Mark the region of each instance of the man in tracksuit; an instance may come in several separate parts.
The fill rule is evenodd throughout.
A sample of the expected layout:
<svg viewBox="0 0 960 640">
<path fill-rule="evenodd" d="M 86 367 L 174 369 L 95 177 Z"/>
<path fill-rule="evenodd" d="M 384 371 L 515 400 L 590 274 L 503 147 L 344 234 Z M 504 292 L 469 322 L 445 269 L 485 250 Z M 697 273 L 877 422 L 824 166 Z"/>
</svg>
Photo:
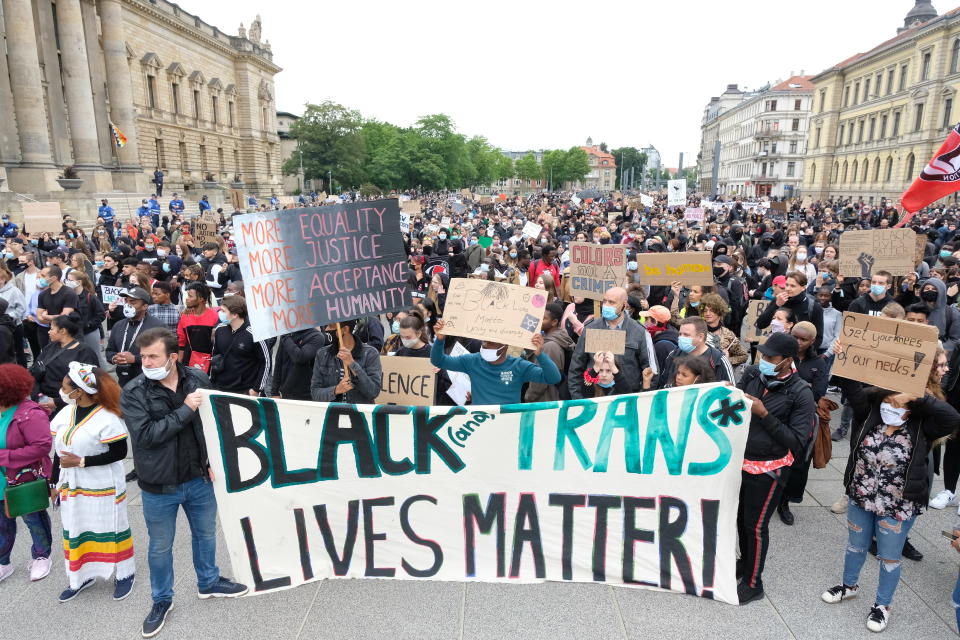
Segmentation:
<svg viewBox="0 0 960 640">
<path fill-rule="evenodd" d="M 762 573 L 769 542 L 768 524 L 781 499 L 788 469 L 793 460 L 803 456 L 817 418 L 811 387 L 795 372 L 794 363 L 799 351 L 796 337 L 785 333 L 774 333 L 758 349 L 762 357 L 758 366 L 747 366 L 738 386 L 752 401 L 752 415 L 744 456 L 737 523 L 741 556 L 737 563 L 737 576 L 743 580 L 737 587 L 740 605 L 763 597 Z"/>
</svg>

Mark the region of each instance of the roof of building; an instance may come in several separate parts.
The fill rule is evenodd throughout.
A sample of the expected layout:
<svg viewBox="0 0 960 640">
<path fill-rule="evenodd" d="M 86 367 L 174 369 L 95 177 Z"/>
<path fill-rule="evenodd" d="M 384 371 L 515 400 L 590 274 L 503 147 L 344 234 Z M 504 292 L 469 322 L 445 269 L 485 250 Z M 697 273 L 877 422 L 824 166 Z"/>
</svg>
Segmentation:
<svg viewBox="0 0 960 640">
<path fill-rule="evenodd" d="M 289 112 L 281 111 L 277 111 L 276 114 L 279 117 L 287 117 L 295 119 L 299 119 L 301 117 L 299 116 Z"/>
<path fill-rule="evenodd" d="M 588 155 L 596 157 L 599 160 L 608 160 L 615 165 L 615 159 L 613 155 L 607 152 L 602 151 L 598 146 L 581 146 L 580 148 L 584 150 Z"/>
<path fill-rule="evenodd" d="M 813 90 L 814 87 L 811 80 L 814 76 L 810 75 L 795 75 L 782 82 L 772 87 L 770 91 L 796 91 L 801 92 Z"/>
</svg>

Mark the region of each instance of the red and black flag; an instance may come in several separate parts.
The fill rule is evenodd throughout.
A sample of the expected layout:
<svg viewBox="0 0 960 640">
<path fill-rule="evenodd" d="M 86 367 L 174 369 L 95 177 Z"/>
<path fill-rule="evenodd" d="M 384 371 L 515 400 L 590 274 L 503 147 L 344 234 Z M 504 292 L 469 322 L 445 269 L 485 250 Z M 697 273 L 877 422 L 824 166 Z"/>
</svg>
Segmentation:
<svg viewBox="0 0 960 640">
<path fill-rule="evenodd" d="M 901 196 L 901 203 L 906 213 L 905 218 L 895 226 L 903 227 L 917 211 L 937 200 L 960 190 L 960 123 L 950 133 L 933 158 L 911 185 Z"/>
</svg>

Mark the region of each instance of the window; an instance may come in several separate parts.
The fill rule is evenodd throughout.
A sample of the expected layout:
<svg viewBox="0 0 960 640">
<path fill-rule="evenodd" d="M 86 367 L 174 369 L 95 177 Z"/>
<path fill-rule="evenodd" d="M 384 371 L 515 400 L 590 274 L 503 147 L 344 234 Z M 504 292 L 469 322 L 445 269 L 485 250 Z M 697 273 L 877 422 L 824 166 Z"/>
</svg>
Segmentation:
<svg viewBox="0 0 960 640">
<path fill-rule="evenodd" d="M 798 118 L 794 118 L 791 122 L 791 130 L 794 131 L 799 131 L 800 127 L 800 119 Z"/>
<path fill-rule="evenodd" d="M 813 183 L 815 182 L 816 178 L 817 169 L 815 164 L 812 164 L 810 168 L 810 182 Z"/>
<path fill-rule="evenodd" d="M 773 142 L 771 148 L 771 153 L 773 154 L 777 154 L 777 144 L 779 143 Z"/>
<path fill-rule="evenodd" d="M 802 99 L 796 99 L 794 102 L 794 110 L 797 111 L 801 110 Z"/>
<path fill-rule="evenodd" d="M 233 161 L 234 171 L 239 173 L 240 169 L 239 151 L 235 148 L 233 151 Z"/>
<path fill-rule="evenodd" d="M 875 84 L 874 95 L 879 97 L 881 90 L 883 76 L 883 72 L 877 72 L 875 79 Z"/>
<path fill-rule="evenodd" d="M 893 129 L 892 130 L 891 137 L 895 138 L 899 136 L 901 116 L 902 111 L 898 111 L 894 113 Z"/>
<path fill-rule="evenodd" d="M 777 109 L 777 100 L 773 100 L 769 101 L 769 111 L 776 111 Z"/>
<path fill-rule="evenodd" d="M 954 41 L 951 53 L 950 73 L 955 73 L 960 72 L 960 38 Z"/>
<path fill-rule="evenodd" d="M 198 121 L 201 117 L 200 90 L 193 90 L 194 110 L 194 116 Z"/>
<path fill-rule="evenodd" d="M 942 128 L 948 128 L 952 127 L 952 98 L 947 98 L 944 102 L 944 108 Z"/>
<path fill-rule="evenodd" d="M 850 175 L 851 179 L 851 182 L 856 182 L 858 177 L 859 163 L 855 159 L 852 165 L 852 170 Z"/>
<path fill-rule="evenodd" d="M 888 182 L 892 179 L 893 162 L 892 158 L 888 156 L 886 163 L 885 173 L 885 177 L 884 182 Z"/>
<path fill-rule="evenodd" d="M 860 100 L 860 88 L 861 84 L 858 80 L 854 85 L 853 96 L 853 104 L 856 105 Z"/>
<path fill-rule="evenodd" d="M 179 149 L 180 163 L 181 169 L 185 171 L 187 168 L 187 155 L 186 144 L 183 142 L 179 142 Z"/>
<path fill-rule="evenodd" d="M 219 124 L 218 96 L 211 96 L 211 121 L 215 124 Z"/>
<path fill-rule="evenodd" d="M 908 64 L 902 64 L 900 70 L 900 75 L 899 82 L 898 91 L 902 91 L 905 90 L 906 86 L 908 71 Z"/>
<path fill-rule="evenodd" d="M 858 124 L 858 128 L 857 141 L 858 143 L 862 143 L 864 139 L 865 121 L 861 119 Z"/>
<path fill-rule="evenodd" d="M 180 113 L 179 86 L 179 84 L 175 82 L 171 83 L 172 95 L 173 111 L 176 115 Z"/>
<path fill-rule="evenodd" d="M 872 141 L 874 140 L 876 125 L 876 117 L 871 117 L 869 121 L 868 141 Z"/>
<path fill-rule="evenodd" d="M 157 155 L 156 166 L 163 168 L 167 167 L 162 139 L 155 139 L 155 143 Z"/>
<path fill-rule="evenodd" d="M 789 153 L 792 154 L 796 154 L 798 145 L 797 141 L 791 141 L 789 145 Z"/>
<path fill-rule="evenodd" d="M 269 175 L 273 174 L 271 153 L 266 151 L 265 156 L 265 162 L 268 176 Z"/>
<path fill-rule="evenodd" d="M 862 167 L 862 176 L 861 181 L 865 183 L 866 181 L 867 183 L 869 168 L 869 161 L 865 160 Z"/>
<path fill-rule="evenodd" d="M 870 78 L 866 78 L 864 82 L 864 91 L 863 100 L 865 101 L 869 100 L 870 96 L 870 92 L 871 80 Z"/>
<path fill-rule="evenodd" d="M 921 76 L 921 81 L 929 80 L 929 75 L 931 64 L 931 52 L 927 52 L 922 55 Z"/>
<path fill-rule="evenodd" d="M 895 76 L 895 69 L 891 68 L 888 72 L 887 84 L 886 91 L 886 95 L 891 95 L 893 91 Z"/>
<path fill-rule="evenodd" d="M 879 139 L 883 140 L 886 136 L 886 133 L 888 121 L 888 116 L 884 114 L 881 118 L 881 125 L 879 135 Z"/>
<path fill-rule="evenodd" d="M 817 127 L 815 134 L 814 148 L 819 148 L 820 144 L 822 129 L 821 127 Z"/>
<path fill-rule="evenodd" d="M 155 76 L 149 75 L 147 77 L 147 83 L 148 103 L 149 107 L 154 109 L 157 108 L 156 81 Z"/>
<path fill-rule="evenodd" d="M 836 182 L 838 178 L 839 174 L 839 163 L 835 162 L 834 166 L 833 175 L 833 182 Z"/>
<path fill-rule="evenodd" d="M 874 171 L 872 181 L 876 183 L 879 179 L 880 169 L 880 159 L 876 158 L 874 162 Z"/>
<path fill-rule="evenodd" d="M 839 128 L 839 132 L 837 141 L 837 145 L 840 146 L 843 144 L 843 137 L 844 133 L 845 125 L 841 124 Z"/>
<path fill-rule="evenodd" d="M 218 165 L 220 173 L 225 172 L 224 152 L 222 147 L 218 147 L 217 151 L 218 159 Z"/>
<path fill-rule="evenodd" d="M 854 128 L 854 123 L 850 122 L 848 130 L 847 141 L 847 145 L 848 145 L 852 144 L 853 140 Z"/>
<path fill-rule="evenodd" d="M 823 112 L 825 108 L 826 93 L 826 89 L 824 89 L 820 91 L 820 103 L 819 112 Z M 960 43 L 960 40 L 958 40 L 958 43 Z"/>
<path fill-rule="evenodd" d="M 849 106 L 850 88 L 848 84 L 844 89 L 844 98 L 843 102 L 844 106 L 845 107 Z"/>
<path fill-rule="evenodd" d="M 917 103 L 915 109 L 915 114 L 914 131 L 917 132 L 922 129 L 924 104 L 922 103 Z"/>
<path fill-rule="evenodd" d="M 235 126 L 235 103 L 232 101 L 228 101 L 228 107 L 229 125 L 231 128 Z"/>
<path fill-rule="evenodd" d="M 847 181 L 848 169 L 848 165 L 846 161 L 845 161 L 843 165 L 842 176 L 842 182 L 846 182 Z"/>
<path fill-rule="evenodd" d="M 791 161 L 787 163 L 786 170 L 786 177 L 794 177 L 795 171 L 796 163 Z"/>
<path fill-rule="evenodd" d="M 907 161 L 905 179 L 908 182 L 913 180 L 914 166 L 915 162 L 915 158 L 912 153 L 908 155 Z"/>
</svg>

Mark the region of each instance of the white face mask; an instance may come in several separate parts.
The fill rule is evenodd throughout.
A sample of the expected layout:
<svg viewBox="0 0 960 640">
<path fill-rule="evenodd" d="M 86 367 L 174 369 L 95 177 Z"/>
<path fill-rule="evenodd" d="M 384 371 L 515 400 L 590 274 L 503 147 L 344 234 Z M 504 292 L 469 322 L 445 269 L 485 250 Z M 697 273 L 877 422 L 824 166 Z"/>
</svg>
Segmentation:
<svg viewBox="0 0 960 640">
<path fill-rule="evenodd" d="M 413 348 L 420 340 L 416 338 L 412 339 L 405 339 L 401 338 L 401 341 L 404 347 L 409 348 Z"/>
<path fill-rule="evenodd" d="M 60 397 L 63 402 L 68 405 L 76 405 L 78 399 L 70 397 L 70 395 L 64 392 L 63 389 L 60 389 L 59 392 Z"/>
<path fill-rule="evenodd" d="M 157 249 L 157 253 L 158 257 L 164 257 L 167 255 L 167 251 L 163 249 Z"/>
<path fill-rule="evenodd" d="M 74 280 L 67 280 L 65 284 L 70 288 L 73 289 L 80 287 L 81 282 Z"/>
<path fill-rule="evenodd" d="M 136 315 L 136 309 L 132 306 L 126 303 L 123 307 L 123 315 L 128 319 L 133 319 Z"/>
<path fill-rule="evenodd" d="M 883 424 L 890 426 L 901 426 L 906 420 L 905 415 L 908 411 L 907 409 L 894 407 L 890 404 L 882 401 L 880 408 L 880 416 Z"/>
<path fill-rule="evenodd" d="M 151 380 L 158 381 L 162 380 L 167 377 L 169 371 L 166 365 L 156 368 L 143 367 L 142 371 L 145 377 Z"/>
<path fill-rule="evenodd" d="M 493 362 L 499 359 L 499 349 L 480 348 L 480 354 L 481 358 L 488 362 Z"/>
</svg>

